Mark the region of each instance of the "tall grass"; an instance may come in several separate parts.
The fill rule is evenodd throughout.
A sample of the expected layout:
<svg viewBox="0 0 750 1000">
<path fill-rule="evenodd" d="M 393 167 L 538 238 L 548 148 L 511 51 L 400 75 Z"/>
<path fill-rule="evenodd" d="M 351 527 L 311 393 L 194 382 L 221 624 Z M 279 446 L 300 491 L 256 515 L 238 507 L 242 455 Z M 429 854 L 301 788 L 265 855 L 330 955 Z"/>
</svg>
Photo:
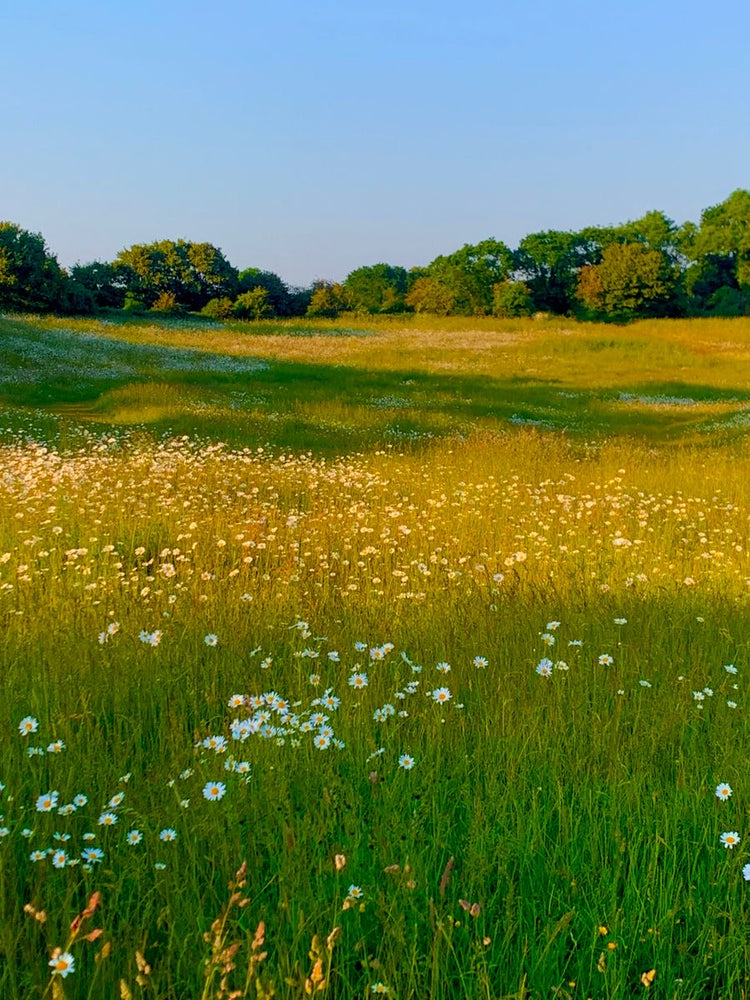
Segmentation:
<svg viewBox="0 0 750 1000">
<path fill-rule="evenodd" d="M 328 445 L 291 450 L 270 438 L 266 447 L 241 423 L 234 445 L 221 444 L 229 402 L 244 377 L 177 383 L 167 360 L 162 370 L 123 382 L 74 415 L 68 398 L 25 410 L 6 383 L 5 444 L 0 447 L 0 614 L 3 620 L 0 784 L 0 996 L 205 998 L 210 996 L 433 997 L 744 997 L 748 991 L 748 733 L 745 697 L 749 596 L 747 446 L 713 432 L 621 436 L 596 430 L 596 409 L 582 408 L 577 434 L 511 423 L 456 432 L 448 405 L 434 409 L 435 436 L 387 440 L 378 421 L 381 409 L 337 397 L 331 385 L 298 399 L 311 423 L 330 417 Z M 172 436 L 149 416 L 148 405 L 168 407 L 184 390 L 189 411 L 206 391 L 202 439 Z M 377 387 L 423 434 L 430 402 L 402 405 L 412 385 Z M 671 427 L 685 403 L 621 403 L 639 406 Z M 259 393 L 284 395 L 273 360 Z M 356 451 L 336 421 L 367 428 Z M 443 388 L 460 397 L 474 361 Z M 75 968 L 64 977 L 49 965 L 56 948 Z M 658 371 L 664 385 L 676 380 L 668 364 Z M 725 848 L 720 836 L 737 832 L 740 843 Z M 724 373 L 715 392 L 736 391 Z M 533 336 L 518 363 L 531 364 Z"/>
</svg>

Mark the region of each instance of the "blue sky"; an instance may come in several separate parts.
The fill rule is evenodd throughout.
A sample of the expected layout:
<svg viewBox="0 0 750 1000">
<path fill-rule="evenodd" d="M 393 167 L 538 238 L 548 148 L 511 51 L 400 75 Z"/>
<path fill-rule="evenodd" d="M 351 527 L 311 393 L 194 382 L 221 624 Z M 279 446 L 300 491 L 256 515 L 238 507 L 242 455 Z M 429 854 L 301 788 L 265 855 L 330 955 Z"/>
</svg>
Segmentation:
<svg viewBox="0 0 750 1000">
<path fill-rule="evenodd" d="M 221 247 L 234 265 L 272 269 L 292 284 L 306 284 L 317 277 L 340 279 L 357 266 L 383 261 L 410 267 L 491 235 L 513 246 L 529 231 L 626 221 L 657 207 L 681 223 L 740 187 L 750 187 L 750 76 L 747 72 L 750 3 L 727 0 L 711 14 L 704 0 L 613 0 L 609 2 L 386 0 L 375 5 L 333 0 L 294 2 L 131 0 L 127 4 L 25 1 L 0 10 L 0 216 L 42 233 L 62 264 L 112 258 L 123 247 L 160 238 L 207 240 Z"/>
</svg>

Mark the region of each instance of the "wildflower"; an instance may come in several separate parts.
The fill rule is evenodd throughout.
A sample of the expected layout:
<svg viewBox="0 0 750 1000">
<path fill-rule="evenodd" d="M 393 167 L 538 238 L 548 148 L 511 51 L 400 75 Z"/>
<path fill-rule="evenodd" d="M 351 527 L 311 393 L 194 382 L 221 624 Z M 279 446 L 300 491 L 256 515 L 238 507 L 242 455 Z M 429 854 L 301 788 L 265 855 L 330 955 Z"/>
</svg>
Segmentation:
<svg viewBox="0 0 750 1000">
<path fill-rule="evenodd" d="M 21 720 L 18 726 L 19 733 L 24 736 L 37 732 L 39 724 L 36 718 L 28 716 Z"/>
<path fill-rule="evenodd" d="M 355 673 L 350 676 L 348 680 L 349 685 L 358 690 L 368 686 L 368 676 L 364 673 Z"/>
<path fill-rule="evenodd" d="M 640 685 L 641 686 L 645 688 L 652 688 L 652 684 L 649 681 L 642 679 L 638 681 Z"/>
<path fill-rule="evenodd" d="M 545 628 L 549 631 L 554 631 L 559 628 L 561 623 L 558 621 L 551 621 L 546 624 Z"/>
<path fill-rule="evenodd" d="M 131 846 L 133 846 L 141 843 L 143 839 L 143 835 L 142 832 L 136 829 L 131 829 L 126 836 L 126 843 Z"/>
<path fill-rule="evenodd" d="M 233 694 L 229 699 L 227 704 L 229 708 L 237 708 L 241 707 L 244 703 L 245 699 L 244 695 L 240 694 Z"/>
<path fill-rule="evenodd" d="M 96 839 L 96 834 L 92 832 L 84 832 L 82 839 L 87 842 L 92 841 Z"/>
<path fill-rule="evenodd" d="M 318 732 L 313 741 L 315 746 L 320 750 L 324 750 L 328 748 L 330 744 L 331 740 L 330 736 Z"/>
<path fill-rule="evenodd" d="M 382 995 L 386 994 L 390 991 L 388 986 L 381 982 L 377 982 L 371 986 L 371 990 L 373 994 L 377 994 Z"/>
<path fill-rule="evenodd" d="M 728 783 L 721 783 L 717 785 L 715 790 L 715 794 L 718 799 L 725 801 L 732 795 L 732 790 Z"/>
<path fill-rule="evenodd" d="M 598 658 L 599 665 L 611 665 L 614 661 L 612 656 L 608 654 L 601 654 Z"/>
<path fill-rule="evenodd" d="M 245 761 L 235 762 L 233 766 L 234 772 L 243 775 L 249 775 L 251 771 L 251 766 L 249 762 Z"/>
<path fill-rule="evenodd" d="M 738 672 L 737 668 L 732 664 L 727 664 L 724 668 L 727 673 L 734 675 L 736 675 Z"/>
<path fill-rule="evenodd" d="M 363 898 L 364 894 L 362 889 L 359 885 L 351 884 L 348 889 L 347 894 L 347 899 L 352 900 L 358 900 Z"/>
<path fill-rule="evenodd" d="M 328 651 L 327 658 L 332 662 L 340 662 L 340 656 L 338 651 Z"/>
<path fill-rule="evenodd" d="M 434 690 L 431 692 L 431 696 L 434 701 L 440 703 L 444 703 L 452 699 L 451 691 L 446 687 L 442 687 Z"/>
<path fill-rule="evenodd" d="M 737 708 L 737 704 L 736 702 L 731 700 L 727 700 L 727 703 L 726 703 L 728 707 L 733 709 Z"/>
<path fill-rule="evenodd" d="M 746 863 L 742 869 L 742 874 L 745 881 L 750 881 L 750 863 Z"/>
<path fill-rule="evenodd" d="M 125 795 L 123 792 L 115 794 L 109 801 L 109 806 L 114 809 L 118 807 L 124 799 Z"/>
<path fill-rule="evenodd" d="M 368 648 L 364 642 L 359 641 L 354 643 L 354 649 L 358 652 L 363 652 Z"/>
<path fill-rule="evenodd" d="M 73 798 L 73 803 L 76 808 L 80 808 L 86 805 L 88 801 L 87 796 L 83 794 L 78 794 Z"/>
<path fill-rule="evenodd" d="M 0 827 L 0 838 L 3 838 L 8 836 L 11 830 L 7 827 L 3 826 L 4 827 Z"/>
<path fill-rule="evenodd" d="M 218 801 L 226 794 L 226 787 L 224 783 L 216 781 L 218 782 L 208 782 L 203 789 L 203 794 L 204 798 L 210 801 Z"/>
<path fill-rule="evenodd" d="M 693 691 L 693 697 L 696 702 L 701 702 L 705 700 L 705 695 L 703 691 Z"/>
<path fill-rule="evenodd" d="M 402 754 L 399 758 L 399 766 L 405 770 L 409 770 L 413 768 L 415 761 L 413 757 L 409 754 Z"/>
<path fill-rule="evenodd" d="M 621 626 L 627 623 L 627 619 L 625 618 L 615 618 L 614 621 L 615 624 Z"/>
<path fill-rule="evenodd" d="M 167 842 L 171 842 L 177 840 L 177 832 L 172 828 L 166 828 L 161 830 L 159 836 L 160 840 Z"/>
<path fill-rule="evenodd" d="M 57 805 L 59 794 L 57 791 L 51 791 L 38 797 L 36 801 L 36 810 L 40 812 L 51 812 Z"/>
<path fill-rule="evenodd" d="M 572 639 L 574 640 L 569 640 L 568 645 L 570 647 L 582 647 L 583 641 L 579 639 Z"/>
<path fill-rule="evenodd" d="M 227 739 L 222 735 L 213 735 L 205 738 L 201 744 L 205 748 L 214 750 L 217 754 L 225 752 L 227 747 Z"/>
<path fill-rule="evenodd" d="M 473 664 L 475 668 L 486 668 L 488 664 L 488 660 L 482 656 L 476 656 L 473 660 Z"/>
<path fill-rule="evenodd" d="M 214 634 L 207 634 L 204 639 L 205 644 L 210 647 L 215 647 L 218 642 L 218 637 Z"/>
<path fill-rule="evenodd" d="M 740 842 L 740 835 L 735 831 L 729 831 L 721 834 L 719 839 L 721 843 L 725 848 L 732 849 Z"/>
<path fill-rule="evenodd" d="M 536 672 L 541 676 L 547 678 L 552 676 L 552 662 L 547 658 L 542 658 L 536 668 Z"/>
<path fill-rule="evenodd" d="M 118 821 L 118 817 L 116 813 L 112 812 L 105 812 L 100 815 L 98 820 L 98 824 L 104 826 L 110 826 L 115 825 Z"/>
<path fill-rule="evenodd" d="M 546 645 L 551 647 L 555 644 L 556 640 L 555 636 L 550 633 L 543 633 L 541 636 L 542 642 Z"/>
<path fill-rule="evenodd" d="M 62 752 L 65 748 L 65 744 L 63 740 L 56 740 L 47 746 L 47 753 L 58 753 Z"/>
<path fill-rule="evenodd" d="M 89 864 L 102 862 L 105 856 L 103 851 L 99 848 L 86 848 L 81 853 L 81 858 L 84 862 Z"/>
<path fill-rule="evenodd" d="M 32 837 L 34 832 L 31 828 L 23 828 L 20 833 L 23 837 L 28 839 Z"/>
<path fill-rule="evenodd" d="M 450 672 L 451 668 L 450 664 L 444 661 L 440 661 L 436 666 L 436 671 L 446 674 Z"/>
<path fill-rule="evenodd" d="M 52 970 L 52 975 L 58 975 L 62 978 L 66 978 L 67 975 L 75 971 L 75 961 L 73 955 L 68 952 L 61 952 L 57 948 L 48 964 Z"/>
<path fill-rule="evenodd" d="M 30 860 L 33 862 L 41 862 L 45 860 L 47 855 L 47 851 L 34 850 L 30 855 Z"/>
<path fill-rule="evenodd" d="M 52 858 L 52 863 L 55 868 L 61 869 L 65 867 L 68 862 L 68 857 L 66 851 L 62 850 L 53 851 Z"/>
<path fill-rule="evenodd" d="M 42 747 L 35 747 L 31 746 L 27 748 L 27 753 L 28 757 L 38 756 L 42 756 L 45 752 Z"/>
</svg>

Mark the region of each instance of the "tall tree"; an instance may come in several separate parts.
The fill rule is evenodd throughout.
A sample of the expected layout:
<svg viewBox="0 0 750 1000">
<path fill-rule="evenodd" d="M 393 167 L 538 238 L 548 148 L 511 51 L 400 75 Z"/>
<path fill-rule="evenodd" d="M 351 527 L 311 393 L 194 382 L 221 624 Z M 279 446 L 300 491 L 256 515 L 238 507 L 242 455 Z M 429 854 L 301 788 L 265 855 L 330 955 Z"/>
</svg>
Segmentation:
<svg viewBox="0 0 750 1000">
<path fill-rule="evenodd" d="M 582 265 L 595 262 L 590 259 L 589 242 L 579 233 L 551 230 L 528 235 L 521 240 L 514 256 L 514 267 L 528 287 L 535 310 L 565 313 L 573 307 L 578 273 Z"/>
<path fill-rule="evenodd" d="M 361 267 L 351 272 L 346 278 L 343 285 L 351 308 L 356 311 L 371 313 L 388 313 L 399 312 L 404 309 L 404 300 L 408 286 L 408 273 L 403 267 L 396 267 L 383 263 Z"/>
<path fill-rule="evenodd" d="M 293 303 L 290 290 L 283 280 L 275 273 L 255 268 L 248 268 L 239 273 L 238 290 L 240 294 L 249 292 L 258 287 L 265 289 L 267 293 L 266 304 L 276 316 L 288 316 L 293 314 Z"/>
<path fill-rule="evenodd" d="M 735 276 L 738 286 L 743 292 L 750 293 L 750 190 L 737 189 L 724 202 L 704 210 L 701 217 L 700 225 L 692 234 L 691 248 L 693 259 L 699 260 L 709 255 L 727 255 L 735 264 Z"/>
<path fill-rule="evenodd" d="M 236 269 L 230 264 L 219 249 L 209 243 L 197 243 L 181 240 L 163 240 L 149 244 L 135 245 L 120 252 L 114 262 L 119 283 L 124 290 L 151 306 L 162 293 L 173 294 L 177 302 L 191 310 L 199 310 L 213 297 L 234 296 L 237 289 L 238 277 Z"/>
<path fill-rule="evenodd" d="M 49 251 L 41 234 L 30 232 L 11 222 L 0 222 L 0 310 L 45 311 L 63 307 L 65 276 L 54 255 Z"/>
<path fill-rule="evenodd" d="M 453 298 L 452 311 L 463 315 L 486 314 L 492 310 L 494 286 L 507 278 L 513 266 L 513 255 L 509 248 L 500 241 L 490 238 L 475 245 L 466 244 L 459 250 L 450 255 L 437 257 L 427 268 L 428 276 L 440 284 Z"/>
<path fill-rule="evenodd" d="M 675 270 L 667 264 L 664 254 L 657 250 L 648 249 L 639 243 L 612 243 L 603 250 L 601 263 L 583 267 L 579 275 L 577 294 L 579 299 L 588 310 L 611 319 L 623 321 L 649 315 L 667 315 L 670 300 L 674 294 L 677 276 Z"/>
</svg>

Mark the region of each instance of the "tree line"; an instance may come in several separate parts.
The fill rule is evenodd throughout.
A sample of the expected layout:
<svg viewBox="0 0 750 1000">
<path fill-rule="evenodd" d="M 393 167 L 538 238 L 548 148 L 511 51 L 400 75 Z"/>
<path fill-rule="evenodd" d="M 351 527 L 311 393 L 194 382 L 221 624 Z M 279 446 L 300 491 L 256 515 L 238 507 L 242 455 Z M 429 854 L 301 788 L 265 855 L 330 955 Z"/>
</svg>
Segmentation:
<svg viewBox="0 0 750 1000">
<path fill-rule="evenodd" d="M 615 226 L 587 227 L 578 232 L 551 230 L 526 235 L 514 250 L 493 237 L 438 257 L 425 267 L 405 268 L 384 263 L 356 268 L 341 282 L 317 280 L 308 288 L 289 287 L 276 273 L 256 268 L 236 269 L 215 245 L 181 240 L 164 240 L 124 248 L 112 262 L 93 262 L 62 269 L 41 236 L 10 222 L 0 223 L 0 310 L 87 314 L 112 308 L 131 312 L 196 313 L 215 319 L 257 319 L 294 316 L 335 317 L 343 313 L 372 314 L 425 313 L 439 315 L 489 315 L 519 318 L 541 312 L 620 322 L 642 317 L 735 316 L 750 314 L 750 192 L 739 188 L 723 202 L 702 211 L 700 222 L 678 225 L 661 211 L 651 211 L 638 220 Z"/>
</svg>

